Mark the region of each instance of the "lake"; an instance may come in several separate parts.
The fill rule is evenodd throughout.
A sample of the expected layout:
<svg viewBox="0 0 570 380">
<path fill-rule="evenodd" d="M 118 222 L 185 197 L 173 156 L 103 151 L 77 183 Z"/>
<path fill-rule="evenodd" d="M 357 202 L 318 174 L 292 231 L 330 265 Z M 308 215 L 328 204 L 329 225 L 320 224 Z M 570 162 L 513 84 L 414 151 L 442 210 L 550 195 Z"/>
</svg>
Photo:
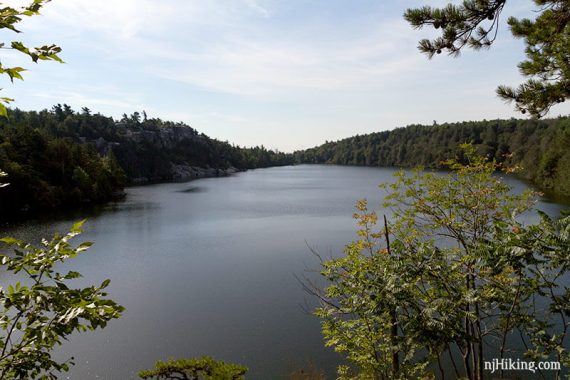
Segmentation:
<svg viewBox="0 0 570 380">
<path fill-rule="evenodd" d="M 76 365 L 61 378 L 80 379 L 135 379 L 137 371 L 153 367 L 157 359 L 194 357 L 204 355 L 249 366 L 248 379 L 279 379 L 296 370 L 313 366 L 332 376 L 341 357 L 324 347 L 318 319 L 306 311 L 317 304 L 303 290 L 295 276 L 312 275 L 307 269 L 319 269 L 319 262 L 311 253 L 310 247 L 325 255 L 339 255 L 348 242 L 356 239 L 356 228 L 352 216 L 356 200 L 367 197 L 371 208 L 381 211 L 380 205 L 384 195 L 377 184 L 393 180 L 393 169 L 312 165 L 301 165 L 248 171 L 227 177 L 128 188 L 126 200 L 106 206 L 102 212 L 90 216 L 78 241 L 94 241 L 95 245 L 86 253 L 70 261 L 68 266 L 85 275 L 77 284 L 95 284 L 111 278 L 110 297 L 126 307 L 123 318 L 113 321 L 103 330 L 73 335 L 58 352 L 59 358 L 74 356 Z M 34 221 L 1 230 L 1 234 L 35 241 L 56 231 L 65 232 L 76 219 L 52 221 Z M 554 217 L 564 206 L 542 199 L 538 207 Z M 527 185 L 509 177 L 510 184 L 519 192 Z"/>
</svg>

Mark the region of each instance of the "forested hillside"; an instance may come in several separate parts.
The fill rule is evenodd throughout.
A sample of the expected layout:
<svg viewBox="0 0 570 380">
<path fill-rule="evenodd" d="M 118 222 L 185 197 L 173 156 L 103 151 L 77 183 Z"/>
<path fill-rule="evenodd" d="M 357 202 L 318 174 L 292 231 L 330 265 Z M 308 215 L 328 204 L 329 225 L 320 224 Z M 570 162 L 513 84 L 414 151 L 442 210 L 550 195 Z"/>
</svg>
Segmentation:
<svg viewBox="0 0 570 380">
<path fill-rule="evenodd" d="M 428 126 L 412 125 L 394 130 L 356 136 L 335 142 L 328 142 L 320 146 L 295 153 L 296 163 L 325 163 L 347 165 L 402 167 L 412 167 L 420 165 L 429 168 L 443 168 L 442 161 L 460 155 L 459 144 L 469 142 L 477 146 L 479 152 L 507 165 L 517 165 L 522 166 L 521 177 L 532 182 L 544 191 L 563 196 L 570 197 L 570 119 L 563 117 L 557 119 L 543 120 L 500 120 L 454 123 Z"/>
<path fill-rule="evenodd" d="M 1 188 L 0 219 L 7 219 L 23 211 L 46 211 L 78 207 L 82 205 L 110 200 L 121 195 L 124 186 L 129 184 L 186 179 L 227 174 L 236 170 L 301 163 L 321 163 L 375 166 L 444 168 L 442 161 L 460 155 L 459 144 L 470 141 L 484 154 L 510 166 L 522 166 L 520 176 L 534 183 L 542 190 L 566 197 L 570 195 L 570 119 L 565 117 L 547 120 L 500 120 L 456 123 L 426 126 L 414 125 L 393 130 L 352 137 L 291 154 L 270 151 L 263 147 L 243 148 L 208 137 L 187 125 L 148 117 L 145 113 L 136 113 L 118 120 L 98 114 L 93 114 L 86 107 L 77 113 L 66 105 L 56 105 L 51 110 L 31 111 L 9 110 L 9 119 L 0 119 L 0 168 L 8 173 L 9 187 Z"/>
<path fill-rule="evenodd" d="M 184 124 L 147 118 L 146 114 L 135 113 L 118 120 L 98 114 L 92 114 L 86 107 L 80 112 L 76 112 L 66 105 L 56 105 L 51 110 L 31 111 L 10 110 L 8 119 L 0 118 L 0 168 L 9 174 L 6 180 L 11 185 L 1 189 L 0 218 L 7 219 L 23 211 L 45 211 L 77 207 L 84 204 L 106 201 L 119 196 L 125 184 L 183 179 L 222 174 L 236 170 L 288 164 L 292 163 L 291 155 L 270 151 L 262 147 L 242 148 L 209 137 Z"/>
</svg>

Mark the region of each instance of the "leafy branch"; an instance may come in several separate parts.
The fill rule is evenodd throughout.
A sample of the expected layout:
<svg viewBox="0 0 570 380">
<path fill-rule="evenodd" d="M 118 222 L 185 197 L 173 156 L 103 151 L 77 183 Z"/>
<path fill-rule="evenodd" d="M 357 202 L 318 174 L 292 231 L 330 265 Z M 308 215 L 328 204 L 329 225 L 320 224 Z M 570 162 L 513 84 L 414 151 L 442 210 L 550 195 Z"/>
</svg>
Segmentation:
<svg viewBox="0 0 570 380">
<path fill-rule="evenodd" d="M 518 65 L 521 74 L 529 79 L 517 87 L 500 85 L 496 92 L 499 97 L 507 102 L 514 102 L 516 110 L 524 114 L 528 112 L 531 116 L 539 118 L 546 115 L 554 104 L 563 102 L 570 97 L 570 24 L 570 6 L 566 0 L 533 0 L 539 8 L 538 15 L 534 20 L 510 17 L 507 22 L 514 37 L 524 40 L 527 59 Z M 459 5 L 449 4 L 442 8 L 424 7 L 406 10 L 404 17 L 414 28 L 420 29 L 426 26 L 441 30 L 441 35 L 433 39 L 422 39 L 419 43 L 418 49 L 430 58 L 447 51 L 451 56 L 458 56 L 463 48 L 468 47 L 476 50 L 490 47 L 496 39 L 499 26 L 500 16 L 504 9 L 507 0 L 464 0 Z"/>
<path fill-rule="evenodd" d="M 80 272 L 70 271 L 60 273 L 56 271 L 55 266 L 89 249 L 92 243 L 84 242 L 75 247 L 70 244 L 70 240 L 80 234 L 83 221 L 73 226 L 68 234 L 61 236 L 56 234 L 50 241 L 43 240 L 40 247 L 35 247 L 26 242 L 8 237 L 0 239 L 5 246 L 13 249 L 13 254 L 0 254 L 0 265 L 15 275 L 24 276 L 25 280 L 6 287 L 0 287 L 0 329 L 5 332 L 0 337 L 0 379 L 25 379 L 38 377 L 56 379 L 56 373 L 68 370 L 73 358 L 62 363 L 52 358 L 51 351 L 72 333 L 104 328 L 111 319 L 119 318 L 124 308 L 106 297 L 105 290 L 111 281 L 105 280 L 100 285 L 76 289 L 68 285 L 71 280 L 81 277 Z"/>
<path fill-rule="evenodd" d="M 7 29 L 16 33 L 22 33 L 15 25 L 22 21 L 23 17 L 30 17 L 35 15 L 39 15 L 42 7 L 51 0 L 33 0 L 28 5 L 21 7 L 4 7 L 0 8 L 0 29 Z M 18 41 L 11 41 L 8 46 L 3 42 L 0 43 L 0 48 L 17 51 L 29 57 L 35 64 L 39 61 L 55 61 L 63 63 L 63 60 L 57 55 L 61 52 L 61 48 L 53 44 L 30 48 Z M 8 76 L 12 82 L 16 79 L 23 80 L 22 72 L 26 70 L 20 66 L 12 67 L 5 66 L 0 61 L 0 73 Z M 4 97 L 0 97 L 0 116 L 7 117 L 7 110 L 6 105 L 13 101 L 13 98 Z"/>
</svg>

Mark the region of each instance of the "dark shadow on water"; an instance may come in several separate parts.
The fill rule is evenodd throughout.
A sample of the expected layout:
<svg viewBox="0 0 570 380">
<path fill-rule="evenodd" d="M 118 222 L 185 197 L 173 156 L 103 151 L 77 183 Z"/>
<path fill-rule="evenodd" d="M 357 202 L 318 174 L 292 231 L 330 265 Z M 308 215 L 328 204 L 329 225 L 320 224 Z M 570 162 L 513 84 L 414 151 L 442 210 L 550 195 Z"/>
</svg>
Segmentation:
<svg viewBox="0 0 570 380">
<path fill-rule="evenodd" d="M 190 187 L 186 189 L 179 190 L 176 192 L 185 193 L 195 193 L 206 192 L 207 190 L 206 188 L 202 187 Z"/>
<path fill-rule="evenodd" d="M 0 220 L 0 232 L 5 229 L 13 228 L 27 224 L 41 224 L 73 220 L 78 221 L 97 217 L 107 212 L 118 212 L 127 209 L 131 206 L 123 200 L 113 201 L 106 203 L 93 204 L 71 209 L 60 209 L 48 211 L 31 213 L 23 212 L 7 220 Z"/>
</svg>

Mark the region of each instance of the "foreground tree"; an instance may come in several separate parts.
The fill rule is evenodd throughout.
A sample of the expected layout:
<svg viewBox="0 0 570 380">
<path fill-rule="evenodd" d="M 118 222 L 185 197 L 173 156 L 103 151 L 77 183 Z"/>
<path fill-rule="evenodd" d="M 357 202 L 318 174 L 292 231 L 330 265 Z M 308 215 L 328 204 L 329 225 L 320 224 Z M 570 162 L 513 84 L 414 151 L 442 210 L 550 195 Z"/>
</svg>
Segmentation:
<svg viewBox="0 0 570 380">
<path fill-rule="evenodd" d="M 27 6 L 17 7 L 3 6 L 0 11 L 0 30 L 5 29 L 18 33 L 22 32 L 15 26 L 25 17 L 39 15 L 41 8 L 51 0 L 34 0 L 29 2 Z M 24 54 L 30 58 L 34 62 L 50 60 L 62 63 L 63 62 L 58 55 L 61 51 L 61 48 L 53 44 L 32 48 L 19 41 L 13 41 L 9 42 L 0 42 L 0 48 L 14 50 Z M 8 67 L 0 63 L 0 73 L 9 76 L 10 80 L 18 79 L 23 80 L 22 72 L 26 70 L 22 67 L 16 66 Z M 7 109 L 4 105 L 14 100 L 7 97 L 0 97 L 0 116 L 7 116 Z"/>
<path fill-rule="evenodd" d="M 75 247 L 70 244 L 70 240 L 81 232 L 82 221 L 74 225 L 66 236 L 55 235 L 50 241 L 43 239 L 41 247 L 35 247 L 26 242 L 8 237 L 0 239 L 4 249 L 13 248 L 13 253 L 0 254 L 0 265 L 15 277 L 21 279 L 13 285 L 0 287 L 0 379 L 57 379 L 57 373 L 68 370 L 73 358 L 64 362 L 54 360 L 51 354 L 55 346 L 60 344 L 74 331 L 81 332 L 105 327 L 108 321 L 119 317 L 124 308 L 106 297 L 105 289 L 110 281 L 106 280 L 99 286 L 92 286 L 84 288 L 69 288 L 68 283 L 82 275 L 72 270 L 62 274 L 56 271 L 56 265 L 76 256 L 90 247 L 91 243 L 85 242 Z M 51 0 L 33 0 L 27 6 L 16 8 L 7 6 L 0 8 L 0 29 L 8 29 L 17 33 L 21 32 L 15 26 L 23 17 L 37 15 L 42 7 Z M 8 45 L 0 41 L 0 48 L 16 50 L 28 56 L 35 62 L 43 60 L 63 61 L 56 55 L 62 50 L 54 44 L 29 49 L 20 41 L 13 41 Z M 23 78 L 21 73 L 26 70 L 21 67 L 7 67 L 0 63 L 0 74 L 8 75 L 11 81 Z M 9 97 L 0 97 L 0 116 L 7 116 L 6 104 L 12 101 Z M 0 169 L 0 179 L 8 175 Z M 0 187 L 8 186 L 7 183 L 0 182 Z"/>
<path fill-rule="evenodd" d="M 568 273 L 570 261 L 570 218 L 554 221 L 542 215 L 540 224 L 523 226 L 518 217 L 532 208 L 532 193 L 513 195 L 501 178 L 494 175 L 496 164 L 477 156 L 471 146 L 464 146 L 463 164 L 454 159 L 448 162 L 453 172 L 443 175 L 418 171 L 410 176 L 400 172 L 395 183 L 386 186 L 390 191 L 386 205 L 392 209 L 392 222 L 377 229 L 378 216 L 368 209 L 365 201 L 359 202 L 355 216 L 360 227 L 359 240 L 347 246 L 345 256 L 323 262 L 323 274 L 330 283 L 324 293 L 314 290 L 323 302 L 317 313 L 322 319 L 323 331 L 328 345 L 345 354 L 353 368 L 341 367 L 339 372 L 343 378 L 386 379 L 431 378 L 437 372 L 441 378 L 448 376 L 480 380 L 484 378 L 484 360 L 516 356 L 530 360 L 554 360 L 568 364 L 570 290 L 560 282 Z"/>
<path fill-rule="evenodd" d="M 109 285 L 109 280 L 105 280 L 101 285 L 82 288 L 71 288 L 69 284 L 71 280 L 81 277 L 80 273 L 73 271 L 62 273 L 57 272 L 55 266 L 87 250 L 92 245 L 86 241 L 75 247 L 70 244 L 70 240 L 81 232 L 82 221 L 74 225 L 66 236 L 57 235 L 50 241 L 42 240 L 42 247 L 35 247 L 28 243 L 12 238 L 2 238 L 0 242 L 13 249 L 13 253 L 0 255 L 0 263 L 7 271 L 24 278 L 13 285 L 0 287 L 0 329 L 4 332 L 0 337 L 0 379 L 31 379 L 35 378 L 56 379 L 59 372 L 68 370 L 72 361 L 58 362 L 52 358 L 51 351 L 74 331 L 81 332 L 105 327 L 108 321 L 119 317 L 124 308 L 106 297 L 104 290 Z"/>
<path fill-rule="evenodd" d="M 170 359 L 165 362 L 159 361 L 155 364 L 155 368 L 139 372 L 139 377 L 143 379 L 172 380 L 176 379 L 183 380 L 243 380 L 244 376 L 247 371 L 246 367 L 239 365 L 227 363 L 213 359 L 209 357 L 203 357 L 194 359 Z"/>
<path fill-rule="evenodd" d="M 539 10 L 535 20 L 510 17 L 507 22 L 514 37 L 524 40 L 527 59 L 519 64 L 520 73 L 529 79 L 517 88 L 502 85 L 497 88 L 498 96 L 508 102 L 515 102 L 516 109 L 522 113 L 528 112 L 535 117 L 541 117 L 548 113 L 550 107 L 565 100 L 570 97 L 570 7 L 567 0 L 533 0 Z M 465 46 L 476 49 L 489 48 L 497 37 L 500 17 L 508 0 L 464 0 L 458 5 L 450 4 L 442 8 L 434 8 L 427 6 L 407 10 L 403 16 L 415 28 L 429 26 L 441 30 L 441 35 L 433 40 L 424 39 L 419 42 L 419 50 L 431 57 L 444 51 L 456 57 Z"/>
</svg>

